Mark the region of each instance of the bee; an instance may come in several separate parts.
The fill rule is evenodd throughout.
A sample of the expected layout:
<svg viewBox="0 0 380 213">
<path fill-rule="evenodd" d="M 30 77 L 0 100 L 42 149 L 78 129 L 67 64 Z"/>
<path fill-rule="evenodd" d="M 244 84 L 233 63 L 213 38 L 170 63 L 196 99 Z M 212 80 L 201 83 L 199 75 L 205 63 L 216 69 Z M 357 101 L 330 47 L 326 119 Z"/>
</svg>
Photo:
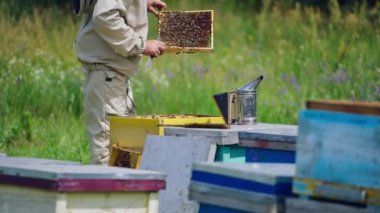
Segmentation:
<svg viewBox="0 0 380 213">
<path fill-rule="evenodd" d="M 160 39 L 170 46 L 189 47 L 207 47 L 211 38 L 211 27 L 212 29 L 211 12 L 192 12 L 168 11 L 160 14 L 159 27 L 159 31 Z"/>
</svg>

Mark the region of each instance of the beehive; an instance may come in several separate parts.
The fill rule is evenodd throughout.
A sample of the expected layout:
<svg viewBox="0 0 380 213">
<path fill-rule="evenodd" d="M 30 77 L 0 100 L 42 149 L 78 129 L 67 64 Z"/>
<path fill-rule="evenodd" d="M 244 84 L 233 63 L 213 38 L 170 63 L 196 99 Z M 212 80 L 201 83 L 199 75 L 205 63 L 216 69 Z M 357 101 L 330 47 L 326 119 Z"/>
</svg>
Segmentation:
<svg viewBox="0 0 380 213">
<path fill-rule="evenodd" d="M 0 162 L 0 212 L 3 213 L 77 213 L 94 212 L 101 213 L 118 212 L 139 213 L 157 213 L 159 210 L 159 190 L 165 189 L 166 185 L 166 175 L 162 173 L 147 171 L 139 171 L 96 165 L 83 165 L 73 162 L 46 160 L 42 159 L 5 157 L 1 157 Z"/>
<path fill-rule="evenodd" d="M 147 135 L 164 135 L 164 128 L 170 126 L 194 126 L 211 127 L 224 125 L 224 121 L 222 117 L 213 117 L 201 115 L 147 115 L 143 116 L 123 117 L 110 116 L 110 156 L 109 165 L 133 168 L 138 168 L 141 160 L 141 156 Z"/>
<path fill-rule="evenodd" d="M 213 52 L 213 10 L 201 10 L 199 11 L 164 11 L 160 13 L 159 18 L 158 29 L 159 39 L 164 42 L 165 42 L 166 46 L 165 52 L 172 52 L 176 53 L 181 52 Z"/>
</svg>

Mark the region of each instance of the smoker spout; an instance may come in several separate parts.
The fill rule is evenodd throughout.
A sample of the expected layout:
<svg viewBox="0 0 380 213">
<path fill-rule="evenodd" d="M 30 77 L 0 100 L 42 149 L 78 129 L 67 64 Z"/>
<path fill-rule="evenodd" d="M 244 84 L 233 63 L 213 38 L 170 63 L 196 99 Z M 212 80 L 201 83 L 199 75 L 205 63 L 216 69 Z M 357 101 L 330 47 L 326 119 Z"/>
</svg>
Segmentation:
<svg viewBox="0 0 380 213">
<path fill-rule="evenodd" d="M 244 85 L 239 88 L 238 89 L 238 90 L 249 91 L 255 90 L 259 85 L 263 79 L 264 78 L 263 75 L 260 75 L 259 77 L 252 81 L 251 81 Z"/>
</svg>

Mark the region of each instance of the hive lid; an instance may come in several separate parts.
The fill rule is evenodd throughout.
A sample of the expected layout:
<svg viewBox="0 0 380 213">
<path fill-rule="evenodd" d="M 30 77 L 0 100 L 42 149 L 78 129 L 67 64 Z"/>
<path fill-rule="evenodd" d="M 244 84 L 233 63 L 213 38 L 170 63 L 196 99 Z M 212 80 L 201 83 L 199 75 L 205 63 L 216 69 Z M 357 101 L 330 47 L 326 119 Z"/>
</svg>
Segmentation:
<svg viewBox="0 0 380 213">
<path fill-rule="evenodd" d="M 141 190 L 157 190 L 165 188 L 165 175 L 161 173 L 146 171 L 121 168 L 96 165 L 56 164 L 45 164 L 35 163 L 27 164 L 21 159 L 19 160 L 7 161 L 0 158 L 0 183 L 47 189 L 61 191 L 118 191 Z"/>
<path fill-rule="evenodd" d="M 279 142 L 296 143 L 298 131 L 298 126 L 294 125 L 271 124 L 263 124 L 259 125 L 256 125 L 250 129 L 248 130 L 244 130 L 239 132 L 239 139 L 242 140 L 258 140 L 275 142 Z"/>
<path fill-rule="evenodd" d="M 227 163 L 217 163 L 197 163 L 193 164 L 192 178 L 191 180 L 193 185 L 203 185 L 199 190 L 209 194 L 213 194 L 215 190 L 215 187 L 232 192 L 258 193 L 277 196 L 292 196 L 292 178 L 295 173 L 295 164 L 271 163 L 251 163 L 247 164 Z M 197 189 L 194 188 L 195 192 Z"/>
<path fill-rule="evenodd" d="M 245 164 L 229 163 L 213 162 L 211 163 L 193 163 L 193 171 L 200 171 L 208 173 L 216 174 L 233 177 L 238 179 L 247 180 L 269 184 L 274 184 L 280 182 L 290 182 L 295 173 L 295 164 L 277 163 L 247 163 Z"/>
</svg>

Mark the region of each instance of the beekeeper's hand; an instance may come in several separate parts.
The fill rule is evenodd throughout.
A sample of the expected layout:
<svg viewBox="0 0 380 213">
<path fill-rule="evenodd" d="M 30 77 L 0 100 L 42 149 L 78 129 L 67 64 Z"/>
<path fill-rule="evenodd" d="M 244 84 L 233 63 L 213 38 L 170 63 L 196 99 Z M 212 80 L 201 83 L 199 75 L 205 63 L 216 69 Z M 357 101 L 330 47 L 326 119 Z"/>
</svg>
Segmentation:
<svg viewBox="0 0 380 213">
<path fill-rule="evenodd" d="M 157 40 L 148 40 L 147 42 L 146 40 L 145 48 L 143 54 L 148 56 L 157 57 L 163 54 L 165 49 L 165 45 L 164 42 Z"/>
<path fill-rule="evenodd" d="M 167 6 L 166 3 L 160 0 L 147 0 L 147 6 L 148 12 L 150 12 L 154 14 L 154 15 L 158 17 L 159 11 L 161 11 L 165 9 L 166 9 Z"/>
</svg>

